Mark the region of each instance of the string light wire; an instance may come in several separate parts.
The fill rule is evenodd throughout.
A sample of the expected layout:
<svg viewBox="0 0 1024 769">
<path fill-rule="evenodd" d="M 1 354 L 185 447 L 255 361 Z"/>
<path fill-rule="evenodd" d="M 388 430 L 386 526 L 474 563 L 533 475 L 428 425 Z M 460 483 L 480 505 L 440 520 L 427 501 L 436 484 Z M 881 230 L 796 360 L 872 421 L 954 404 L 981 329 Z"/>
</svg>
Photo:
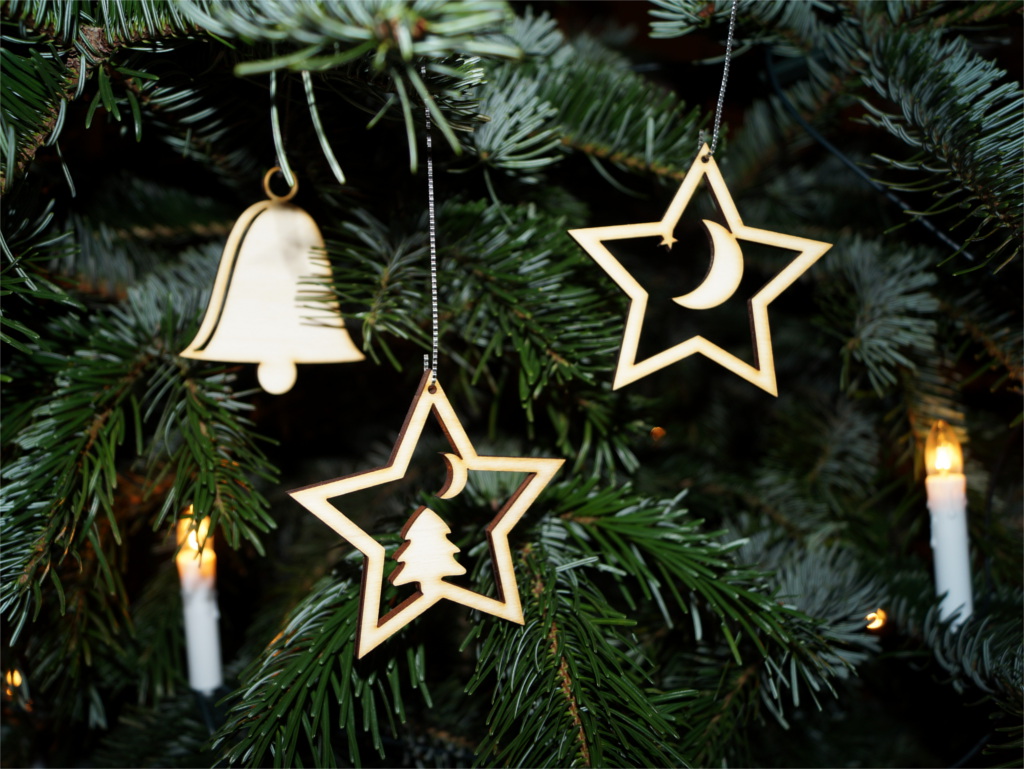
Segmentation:
<svg viewBox="0 0 1024 769">
<path fill-rule="evenodd" d="M 779 85 L 773 63 L 771 46 L 765 48 L 766 54 L 766 68 L 770 84 L 784 107 L 801 127 L 819 143 L 835 156 L 870 186 L 894 203 L 948 246 L 953 249 L 955 254 L 962 254 L 969 260 L 973 261 L 976 257 L 963 246 L 934 225 L 925 217 L 913 212 L 908 204 L 890 190 L 873 179 L 820 134 L 800 114 Z M 708 153 L 702 159 L 707 163 L 716 150 L 719 134 L 726 87 L 729 74 L 737 14 L 738 0 L 733 0 L 731 7 L 722 81 L 716 107 L 712 139 Z M 703 131 L 700 132 L 699 147 L 704 145 Z"/>
<path fill-rule="evenodd" d="M 802 116 L 780 85 L 774 65 L 774 58 L 771 47 L 765 47 L 766 71 L 772 88 L 787 112 L 811 137 L 843 163 L 851 171 L 875 191 L 881 194 L 897 206 L 915 221 L 927 229 L 936 237 L 953 250 L 954 254 L 962 254 L 969 260 L 974 261 L 975 257 L 964 245 L 956 242 L 946 233 L 938 228 L 926 217 L 914 212 L 910 205 L 889 189 L 871 177 L 863 169 L 831 143 Z"/>
</svg>

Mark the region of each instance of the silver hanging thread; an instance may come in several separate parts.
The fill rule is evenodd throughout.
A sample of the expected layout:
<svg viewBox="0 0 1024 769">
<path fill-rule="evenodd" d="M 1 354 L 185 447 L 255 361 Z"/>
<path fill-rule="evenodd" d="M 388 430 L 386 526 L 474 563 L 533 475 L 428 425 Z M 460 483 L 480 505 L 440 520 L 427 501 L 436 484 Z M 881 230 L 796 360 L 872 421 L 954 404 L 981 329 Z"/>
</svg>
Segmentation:
<svg viewBox="0 0 1024 769">
<path fill-rule="evenodd" d="M 731 59 L 731 54 L 734 38 L 734 33 L 737 15 L 738 0 L 733 0 L 731 7 L 729 27 L 727 36 L 723 75 L 715 113 L 712 141 L 707 155 L 703 159 L 706 163 L 716 150 L 727 82 L 729 74 Z M 700 139 L 700 145 L 703 146 L 703 135 Z"/>
<path fill-rule="evenodd" d="M 432 330 L 432 352 L 430 360 L 424 354 L 424 364 L 431 372 L 431 386 L 436 385 L 437 377 L 439 339 L 437 272 L 435 204 L 431 132 L 432 124 L 429 106 L 424 105 L 425 115 L 426 139 L 427 155 L 426 159 L 428 186 L 428 209 L 431 295 Z M 425 76 L 426 70 L 425 66 L 421 68 L 421 73 Z"/>
</svg>

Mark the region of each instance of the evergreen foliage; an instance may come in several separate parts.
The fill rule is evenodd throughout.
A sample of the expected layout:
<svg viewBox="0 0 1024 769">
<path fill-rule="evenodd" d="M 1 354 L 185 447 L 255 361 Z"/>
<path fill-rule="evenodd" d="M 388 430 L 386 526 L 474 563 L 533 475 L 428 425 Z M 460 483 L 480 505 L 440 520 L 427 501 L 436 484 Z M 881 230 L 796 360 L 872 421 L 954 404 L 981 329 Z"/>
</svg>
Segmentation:
<svg viewBox="0 0 1024 769">
<path fill-rule="evenodd" d="M 3 199 L 0 331 L 4 392 L 0 583 L 4 766 L 582 766 L 829 765 L 835 754 L 808 737 L 828 729 L 852 765 L 1019 762 L 1024 712 L 1021 501 L 1023 95 L 1020 82 L 1019 3 L 739 1 L 736 48 L 717 160 L 746 224 L 836 244 L 769 308 L 780 394 L 776 400 L 711 362 L 690 357 L 619 391 L 610 390 L 628 299 L 564 231 L 659 218 L 712 120 L 730 6 L 725 0 L 652 0 L 649 27 L 630 41 L 596 23 L 580 32 L 576 6 L 454 0 L 230 0 L 8 0 L 0 10 L 0 187 Z M 566 457 L 567 463 L 510 535 L 526 624 L 519 625 L 442 601 L 361 660 L 354 658 L 362 558 L 283 491 L 385 464 L 431 343 L 427 194 L 423 171 L 425 107 L 435 128 L 441 380 L 481 455 Z M 258 390 L 252 365 L 180 358 L 201 321 L 227 233 L 274 164 L 301 183 L 297 201 L 322 227 L 333 277 L 328 288 L 367 362 L 300 367 L 294 391 L 274 397 Z M 407 478 L 352 501 L 354 516 L 394 554 L 404 522 L 421 504 L 439 512 L 467 573 L 449 578 L 491 595 L 495 588 L 482 526 L 520 485 L 512 474 L 474 472 L 456 499 L 437 499 L 442 436 L 425 433 Z M 938 616 L 922 482 L 922 439 L 935 418 L 950 421 L 965 442 L 976 613 L 958 629 Z M 173 530 L 191 504 L 215 534 L 226 682 L 215 703 L 189 692 Z M 630 263 L 653 297 L 643 336 L 653 353 L 691 332 L 674 304 L 691 250 L 644 251 Z M 887 703 L 918 710 L 939 691 L 964 735 L 926 745 Z M 705 332 L 740 356 L 751 356 L 744 301 L 717 308 Z M 780 255 L 750 248 L 742 291 L 776 275 Z M 911 747 L 881 755 L 851 735 L 876 731 Z M 696 199 L 678 234 L 689 237 L 715 209 Z M 384 604 L 396 604 L 414 587 L 384 583 Z M 864 615 L 882 606 L 890 624 L 871 633 Z M 673 44 L 664 57 L 647 36 Z"/>
</svg>

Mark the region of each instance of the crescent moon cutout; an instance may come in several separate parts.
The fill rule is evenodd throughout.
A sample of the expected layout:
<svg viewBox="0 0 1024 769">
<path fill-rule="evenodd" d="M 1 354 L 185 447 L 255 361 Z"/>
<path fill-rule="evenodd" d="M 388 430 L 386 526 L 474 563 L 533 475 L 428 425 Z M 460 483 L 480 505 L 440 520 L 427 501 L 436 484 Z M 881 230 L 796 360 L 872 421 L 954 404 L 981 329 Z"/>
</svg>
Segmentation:
<svg viewBox="0 0 1024 769">
<path fill-rule="evenodd" d="M 692 291 L 679 297 L 673 297 L 673 301 L 682 306 L 691 309 L 708 309 L 721 305 L 733 295 L 739 286 L 743 273 L 743 254 L 735 236 L 727 229 L 717 222 L 702 220 L 710 238 L 712 249 L 711 263 L 702 283 Z"/>
<path fill-rule="evenodd" d="M 448 472 L 447 477 L 447 481 L 437 495 L 439 498 L 446 499 L 457 497 L 463 491 L 468 479 L 468 469 L 462 458 L 456 454 L 450 453 L 444 453 L 443 456 L 446 463 Z"/>
</svg>

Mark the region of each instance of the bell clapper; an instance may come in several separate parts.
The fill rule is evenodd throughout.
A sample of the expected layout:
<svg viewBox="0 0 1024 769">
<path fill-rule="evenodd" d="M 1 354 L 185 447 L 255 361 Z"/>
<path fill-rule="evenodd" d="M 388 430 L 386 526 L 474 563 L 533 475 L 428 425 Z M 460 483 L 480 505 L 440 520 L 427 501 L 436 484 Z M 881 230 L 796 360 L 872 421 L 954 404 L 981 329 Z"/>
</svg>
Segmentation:
<svg viewBox="0 0 1024 769">
<path fill-rule="evenodd" d="M 297 369 L 293 361 L 283 360 L 273 360 L 260 363 L 257 370 L 258 381 L 263 389 L 272 394 L 283 394 L 291 389 L 297 378 Z"/>
</svg>

